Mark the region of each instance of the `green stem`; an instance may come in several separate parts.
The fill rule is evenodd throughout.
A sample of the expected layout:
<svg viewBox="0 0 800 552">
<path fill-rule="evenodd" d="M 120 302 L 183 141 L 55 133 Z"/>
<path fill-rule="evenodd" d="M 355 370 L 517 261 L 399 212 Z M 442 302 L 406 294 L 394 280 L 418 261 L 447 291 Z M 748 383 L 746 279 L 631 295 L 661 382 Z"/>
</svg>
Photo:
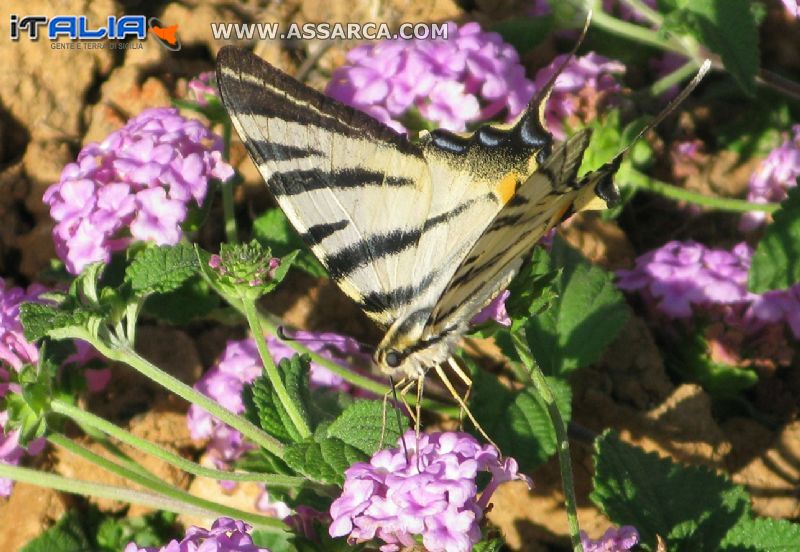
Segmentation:
<svg viewBox="0 0 800 552">
<path fill-rule="evenodd" d="M 297 477 L 249 472 L 228 472 L 205 467 L 182 457 L 149 441 L 140 438 L 104 419 L 65 402 L 56 399 L 51 402 L 52 411 L 70 418 L 80 426 L 84 426 L 98 430 L 122 442 L 160 459 L 195 476 L 205 477 L 217 480 L 240 481 L 253 481 L 260 482 L 272 487 L 294 488 L 303 486 L 307 480 L 303 478 Z"/>
<path fill-rule="evenodd" d="M 687 52 L 687 48 L 675 43 L 673 40 L 664 39 L 657 31 L 613 17 L 599 9 L 593 10 L 592 20 L 592 24 L 613 34 L 650 46 L 666 51 L 670 51 L 693 57 L 691 53 Z"/>
<path fill-rule="evenodd" d="M 254 301 L 243 299 L 241 302 L 245 316 L 249 325 L 268 378 L 280 401 L 298 431 L 303 438 L 307 437 L 312 433 L 305 420 L 288 394 L 284 385 L 283 381 L 268 349 L 264 334 Z"/>
<path fill-rule="evenodd" d="M 663 23 L 663 18 L 661 14 L 651 8 L 641 0 L 621 0 L 626 4 L 653 25 L 659 28 Z"/>
<path fill-rule="evenodd" d="M 693 60 L 690 60 L 675 70 L 654 82 L 648 89 L 649 94 L 653 96 L 659 96 L 671 88 L 679 84 L 696 73 L 698 69 L 697 63 Z"/>
<path fill-rule="evenodd" d="M 214 512 L 165 497 L 146 492 L 138 491 L 116 486 L 103 484 L 63 477 L 58 475 L 42 472 L 38 470 L 7 465 L 0 463 L 0 477 L 7 478 L 15 481 L 53 489 L 64 492 L 86 496 L 116 500 L 137 504 L 180 514 L 205 517 L 214 516 Z"/>
<path fill-rule="evenodd" d="M 224 226 L 227 243 L 237 243 L 238 237 L 234 206 L 233 189 L 235 177 L 231 177 L 227 182 L 221 182 L 222 200 L 223 204 Z M 227 162 L 229 158 L 232 131 L 231 122 L 227 118 L 223 124 L 223 157 Z"/>
<path fill-rule="evenodd" d="M 162 370 L 138 354 L 128 346 L 121 344 L 111 348 L 102 340 L 90 335 L 71 336 L 89 341 L 98 351 L 109 359 L 125 363 L 138 371 L 146 377 L 150 379 L 189 402 L 197 405 L 212 415 L 241 433 L 255 444 L 282 458 L 284 451 L 284 446 L 277 440 L 247 420 L 234 414 L 211 399 Z"/>
<path fill-rule="evenodd" d="M 326 358 L 311 350 L 298 341 L 283 340 L 282 343 L 298 353 L 308 355 L 312 361 L 339 376 L 349 383 L 359 388 L 381 396 L 389 392 L 391 388 L 372 379 L 357 373 L 345 367 L 330 359 Z M 447 405 L 435 400 L 423 398 L 422 406 L 427 409 L 444 415 L 455 416 L 459 415 L 459 407 Z M 265 315 L 259 315 L 262 328 L 268 333 L 280 339 L 280 335 L 278 329 L 279 325 Z M 409 394 L 406 398 L 407 402 L 412 406 L 416 404 L 416 397 Z"/>
<path fill-rule="evenodd" d="M 577 514 L 577 506 L 575 494 L 567 429 L 559 410 L 555 397 L 541 369 L 533 358 L 527 342 L 516 332 L 511 335 L 520 357 L 529 369 L 532 382 L 545 404 L 556 434 L 557 450 L 562 480 L 562 486 L 565 498 L 565 505 L 571 541 L 574 552 L 583 552 L 580 534 L 580 529 Z"/>
<path fill-rule="evenodd" d="M 713 197 L 694 192 L 660 181 L 651 178 L 633 168 L 628 174 L 629 179 L 625 183 L 639 190 L 645 190 L 656 193 L 669 198 L 688 202 L 720 210 L 732 212 L 745 212 L 760 211 L 772 214 L 780 208 L 780 204 L 776 203 L 757 204 L 740 199 Z"/>
<path fill-rule="evenodd" d="M 47 437 L 49 441 L 75 455 L 107 471 L 139 485 L 157 494 L 213 513 L 215 517 L 225 516 L 243 520 L 254 525 L 271 529 L 277 531 L 285 530 L 286 526 L 279 520 L 230 507 L 197 497 L 164 482 L 157 478 L 149 477 L 128 469 L 75 443 L 63 435 L 55 433 Z"/>
</svg>

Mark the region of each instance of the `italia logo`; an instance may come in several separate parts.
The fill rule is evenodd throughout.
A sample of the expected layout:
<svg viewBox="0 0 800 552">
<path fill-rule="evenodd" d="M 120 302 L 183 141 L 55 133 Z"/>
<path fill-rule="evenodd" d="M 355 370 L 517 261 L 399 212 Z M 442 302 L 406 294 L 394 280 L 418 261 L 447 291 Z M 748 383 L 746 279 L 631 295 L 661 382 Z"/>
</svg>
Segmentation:
<svg viewBox="0 0 800 552">
<path fill-rule="evenodd" d="M 181 44 L 177 34 L 178 25 L 167 26 L 155 17 L 148 19 L 142 15 L 108 16 L 104 25 L 91 26 L 86 15 L 60 15 L 49 17 L 43 15 L 19 16 L 13 13 L 10 17 L 10 38 L 17 42 L 24 34 L 32 41 L 39 41 L 40 33 L 53 42 L 63 37 L 73 40 L 97 41 L 105 39 L 118 40 L 138 39 L 146 40 L 148 29 L 159 44 L 172 51 L 180 50 Z"/>
</svg>

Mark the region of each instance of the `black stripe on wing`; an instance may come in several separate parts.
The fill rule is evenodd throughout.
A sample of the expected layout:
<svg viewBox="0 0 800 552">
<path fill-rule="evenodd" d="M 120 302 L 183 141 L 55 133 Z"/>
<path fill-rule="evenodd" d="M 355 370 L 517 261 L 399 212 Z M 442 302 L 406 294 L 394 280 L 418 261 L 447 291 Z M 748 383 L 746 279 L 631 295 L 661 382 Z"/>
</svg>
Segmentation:
<svg viewBox="0 0 800 552">
<path fill-rule="evenodd" d="M 325 189 L 339 189 L 381 186 L 386 185 L 395 187 L 414 186 L 414 181 L 410 178 L 390 176 L 382 172 L 358 168 L 346 168 L 330 172 L 319 169 L 301 169 L 278 172 L 273 173 L 266 181 L 268 188 L 277 196 L 289 196 L 302 194 L 312 190 Z"/>
<path fill-rule="evenodd" d="M 300 124 L 314 126 L 349 137 L 380 141 L 406 154 L 422 158 L 421 150 L 405 138 L 366 114 L 341 103 L 305 85 L 274 67 L 249 51 L 229 46 L 221 49 L 217 57 L 217 79 L 223 103 L 233 116 L 249 114 L 275 118 Z"/>
</svg>

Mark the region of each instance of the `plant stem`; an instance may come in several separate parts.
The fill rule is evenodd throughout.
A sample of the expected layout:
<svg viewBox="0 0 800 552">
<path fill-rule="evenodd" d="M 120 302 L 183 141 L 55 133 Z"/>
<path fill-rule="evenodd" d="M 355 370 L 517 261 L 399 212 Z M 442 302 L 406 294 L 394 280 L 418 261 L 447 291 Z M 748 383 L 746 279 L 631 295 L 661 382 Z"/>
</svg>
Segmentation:
<svg viewBox="0 0 800 552">
<path fill-rule="evenodd" d="M 622 0 L 623 3 L 627 5 L 654 26 L 659 27 L 663 24 L 663 18 L 660 13 L 650 7 L 641 0 Z"/>
<path fill-rule="evenodd" d="M 120 344 L 114 347 L 110 347 L 102 340 L 90 335 L 71 336 L 89 341 L 98 351 L 109 359 L 125 363 L 138 371 L 146 377 L 150 379 L 189 402 L 197 405 L 205 410 L 213 416 L 237 430 L 254 443 L 279 457 L 283 456 L 284 446 L 277 440 L 247 420 L 229 411 L 208 397 L 182 382 L 173 376 L 165 372 L 141 356 L 128 346 Z"/>
<path fill-rule="evenodd" d="M 268 378 L 284 408 L 298 431 L 303 438 L 308 437 L 311 433 L 310 428 L 292 400 L 289 396 L 279 372 L 268 349 L 264 334 L 254 301 L 242 299 L 241 304 Z"/>
<path fill-rule="evenodd" d="M 670 51 L 693 57 L 685 48 L 671 40 L 664 39 L 657 31 L 613 17 L 599 9 L 593 11 L 592 20 L 592 24 L 609 32 L 630 40 L 666 51 Z"/>
<path fill-rule="evenodd" d="M 256 525 L 279 531 L 287 527 L 279 520 L 226 506 L 194 496 L 157 478 L 142 475 L 126 468 L 75 443 L 63 435 L 56 433 L 47 437 L 49 441 L 75 455 L 107 471 L 139 485 L 162 496 L 211 512 L 216 517 L 225 516 L 243 520 Z"/>
<path fill-rule="evenodd" d="M 756 204 L 741 199 L 714 197 L 690 191 L 652 178 L 632 168 L 628 173 L 629 179 L 625 183 L 639 190 L 646 190 L 670 198 L 729 212 L 742 212 L 760 211 L 772 214 L 780 208 L 780 204 L 774 203 Z"/>
<path fill-rule="evenodd" d="M 52 411 L 65 416 L 71 419 L 81 426 L 86 426 L 100 431 L 120 441 L 158 458 L 190 474 L 217 480 L 240 481 L 254 481 L 263 483 L 269 486 L 290 488 L 301 487 L 307 482 L 306 478 L 249 472 L 228 472 L 205 467 L 182 457 L 149 441 L 140 438 L 104 419 L 65 402 L 56 399 L 51 402 Z"/>
<path fill-rule="evenodd" d="M 372 379 L 357 373 L 328 358 L 322 356 L 308 348 L 299 341 L 287 340 L 282 340 L 282 343 L 296 352 L 309 355 L 312 361 L 339 376 L 350 384 L 380 396 L 390 391 L 390 387 L 382 384 Z M 455 416 L 459 415 L 459 408 L 444 404 L 436 400 L 423 398 L 422 406 L 428 409 L 444 415 Z M 272 320 L 266 315 L 260 314 L 259 318 L 263 329 L 268 333 L 280 339 L 281 337 L 278 330 L 279 325 Z M 407 402 L 412 406 L 416 404 L 416 397 L 409 394 L 406 398 Z"/>
<path fill-rule="evenodd" d="M 557 452 L 559 462 L 571 541 L 574 552 L 583 552 L 580 536 L 580 529 L 577 514 L 577 510 L 567 430 L 552 391 L 541 369 L 532 356 L 528 344 L 520 334 L 513 332 L 512 338 L 519 355 L 528 368 L 532 382 L 545 404 L 556 434 Z"/>
<path fill-rule="evenodd" d="M 223 204 L 224 226 L 227 243 L 237 243 L 238 237 L 234 207 L 233 188 L 236 177 L 234 176 L 221 183 L 222 200 Z M 230 120 L 226 118 L 223 124 L 223 157 L 225 161 L 229 161 L 232 132 L 232 126 Z"/>
<path fill-rule="evenodd" d="M 693 60 L 689 60 L 678 68 L 653 83 L 648 89 L 650 95 L 657 97 L 674 86 L 679 84 L 692 75 L 698 70 L 698 64 Z"/>
</svg>

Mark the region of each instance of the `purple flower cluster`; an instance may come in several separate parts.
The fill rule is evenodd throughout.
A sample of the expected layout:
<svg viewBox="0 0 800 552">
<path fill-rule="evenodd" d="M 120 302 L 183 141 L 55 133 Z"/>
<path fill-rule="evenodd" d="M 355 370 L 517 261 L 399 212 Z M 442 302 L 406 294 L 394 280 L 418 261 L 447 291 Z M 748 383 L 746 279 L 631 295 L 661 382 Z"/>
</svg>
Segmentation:
<svg viewBox="0 0 800 552">
<path fill-rule="evenodd" d="M 233 413 L 240 414 L 246 410 L 241 396 L 245 385 L 251 383 L 262 374 L 263 368 L 254 339 L 246 339 L 239 341 L 229 341 L 220 359 L 194 386 L 197 390 L 212 398 Z M 226 469 L 252 447 L 239 432 L 226 425 L 198 406 L 192 404 L 187 415 L 187 422 L 193 439 L 210 439 L 207 449 L 209 458 L 217 469 Z M 304 342 L 309 349 L 327 358 L 361 361 L 365 364 L 369 362 L 369 356 L 361 352 L 359 344 L 351 338 L 331 333 L 317 333 L 298 331 L 293 337 Z M 347 386 L 341 377 L 312 362 L 310 369 L 310 384 L 320 387 L 335 387 L 346 390 Z M 270 352 L 275 362 L 292 357 L 296 352 L 275 337 L 268 336 L 267 341 Z"/>
<path fill-rule="evenodd" d="M 531 484 L 530 479 L 519 473 L 516 461 L 510 458 L 501 461 L 499 452 L 491 445 L 482 446 L 469 434 L 452 432 L 420 435 L 418 443 L 413 431 L 408 431 L 401 439 L 405 441 L 405 448 L 398 439 L 398 448 L 378 451 L 368 463 L 354 463 L 345 473 L 346 478 L 342 494 L 331 505 L 330 512 L 333 520 L 328 532 L 334 537 L 347 535 L 350 542 L 365 542 L 376 538 L 386 543 L 379 548 L 383 552 L 393 552 L 416 544 L 415 535 L 421 535 L 424 548 L 430 552 L 468 552 L 481 538 L 479 523 L 494 491 L 503 482 L 518 479 Z M 481 470 L 491 472 L 491 480 L 478 499 L 476 477 Z"/>
<path fill-rule="evenodd" d="M 72 274 L 76 274 L 93 261 L 109 261 L 112 252 L 124 250 L 132 240 L 151 241 L 161 244 L 176 244 L 182 236 L 180 224 L 185 220 L 190 203 L 201 204 L 206 196 L 210 177 L 226 180 L 233 175 L 233 168 L 222 160 L 222 140 L 198 121 L 185 119 L 173 108 L 157 108 L 144 111 L 101 142 L 89 144 L 82 149 L 75 163 L 68 164 L 62 172 L 60 181 L 47 189 L 44 198 L 56 223 L 53 233 L 57 253 Z"/>
<path fill-rule="evenodd" d="M 195 103 L 203 107 L 208 106 L 210 102 L 219 98 L 219 94 L 216 79 L 216 75 L 214 71 L 202 72 L 188 83 L 188 88 L 192 95 Z"/>
<path fill-rule="evenodd" d="M 222 517 L 213 522 L 211 529 L 206 529 L 195 526 L 188 528 L 183 539 L 170 541 L 167 545 L 159 548 L 152 547 L 140 548 L 133 542 L 129 543 L 123 552 L 269 552 L 269 549 L 255 545 L 249 533 L 251 526 L 242 521 Z"/>
<path fill-rule="evenodd" d="M 477 23 L 468 23 L 460 27 L 450 21 L 446 39 L 406 40 L 388 40 L 356 47 L 347 53 L 347 64 L 335 70 L 326 90 L 328 95 L 365 112 L 399 132 L 405 132 L 403 122 L 410 113 L 415 111 L 438 127 L 461 132 L 471 123 L 499 117 L 510 121 L 523 110 L 533 93 L 533 83 L 527 79 L 516 50 L 495 33 L 482 31 Z"/>
<path fill-rule="evenodd" d="M 639 535 L 637 530 L 631 526 L 623 526 L 619 528 L 609 528 L 600 539 L 595 540 L 589 539 L 585 532 L 581 531 L 581 539 L 584 552 L 626 552 L 630 550 L 639 543 Z"/>
<path fill-rule="evenodd" d="M 709 320 L 721 322 L 725 327 L 735 329 L 745 337 L 769 337 L 774 343 L 770 346 L 775 352 L 782 347 L 774 344 L 776 337 L 773 330 L 777 326 L 788 327 L 795 339 L 800 337 L 800 284 L 788 289 L 757 294 L 747 291 L 747 279 L 753 251 L 746 243 L 740 243 L 731 250 L 713 249 L 692 241 L 684 242 L 673 241 L 638 258 L 633 269 L 618 271 L 618 286 L 624 290 L 641 294 L 645 301 L 656 313 L 671 319 L 688 319 L 702 312 Z M 721 332 L 715 329 L 715 336 Z"/>
<path fill-rule="evenodd" d="M 566 128 L 576 126 L 576 122 L 586 122 L 594 118 L 600 106 L 613 99 L 614 95 L 619 93 L 621 88 L 614 76 L 625 73 L 625 67 L 622 63 L 589 51 L 585 56 L 577 56 L 568 63 L 557 79 L 545 111 L 545 118 L 550 132 L 558 139 L 563 140 L 566 136 Z M 567 54 L 556 56 L 551 63 L 537 72 L 534 81 L 535 90 L 539 90 L 545 85 L 567 57 Z"/>
<path fill-rule="evenodd" d="M 10 393 L 20 393 L 19 385 L 11 382 L 11 370 L 20 371 L 25 365 L 38 363 L 39 354 L 36 346 L 25 339 L 19 317 L 19 309 L 22 302 L 35 301 L 44 288 L 40 286 L 31 286 L 27 291 L 17 287 L 8 287 L 4 281 L 0 278 L 0 399 Z M 26 454 L 37 455 L 43 450 L 45 443 L 44 439 L 38 439 L 30 443 L 27 449 L 20 445 L 20 429 L 6 431 L 8 420 L 8 412 L 0 410 L 0 462 L 16 466 Z M 14 483 L 7 479 L 0 479 L 0 496 L 9 496 Z"/>
<path fill-rule="evenodd" d="M 22 390 L 13 380 L 11 371 L 18 372 L 26 365 L 36 364 L 39 359 L 39 352 L 35 345 L 25 339 L 19 316 L 21 303 L 39 301 L 39 296 L 46 290 L 43 286 L 35 284 L 24 290 L 18 287 L 9 287 L 4 280 L 0 278 L 0 402 L 8 393 L 18 393 Z M 0 411 L 0 462 L 16 466 L 26 454 L 37 455 L 43 450 L 45 443 L 44 439 L 37 439 L 28 444 L 27 449 L 20 445 L 20 430 L 6 431 L 9 414 L 5 411 Z M 104 389 L 110 376 L 110 370 L 84 370 L 90 392 Z M 95 351 L 84 341 L 75 341 L 76 353 L 67 358 L 64 364 L 83 364 L 96 355 Z M 12 488 L 12 481 L 0 478 L 0 496 L 8 496 Z"/>
<path fill-rule="evenodd" d="M 785 199 L 789 188 L 796 186 L 798 177 L 800 177 L 800 125 L 795 125 L 792 130 L 792 138 L 786 140 L 777 148 L 771 151 L 767 157 L 752 175 L 749 184 L 748 201 L 761 204 L 772 202 L 779 202 Z M 751 212 L 746 214 L 742 220 L 742 229 L 751 230 L 758 227 L 765 221 L 766 213 L 762 212 Z"/>
</svg>

